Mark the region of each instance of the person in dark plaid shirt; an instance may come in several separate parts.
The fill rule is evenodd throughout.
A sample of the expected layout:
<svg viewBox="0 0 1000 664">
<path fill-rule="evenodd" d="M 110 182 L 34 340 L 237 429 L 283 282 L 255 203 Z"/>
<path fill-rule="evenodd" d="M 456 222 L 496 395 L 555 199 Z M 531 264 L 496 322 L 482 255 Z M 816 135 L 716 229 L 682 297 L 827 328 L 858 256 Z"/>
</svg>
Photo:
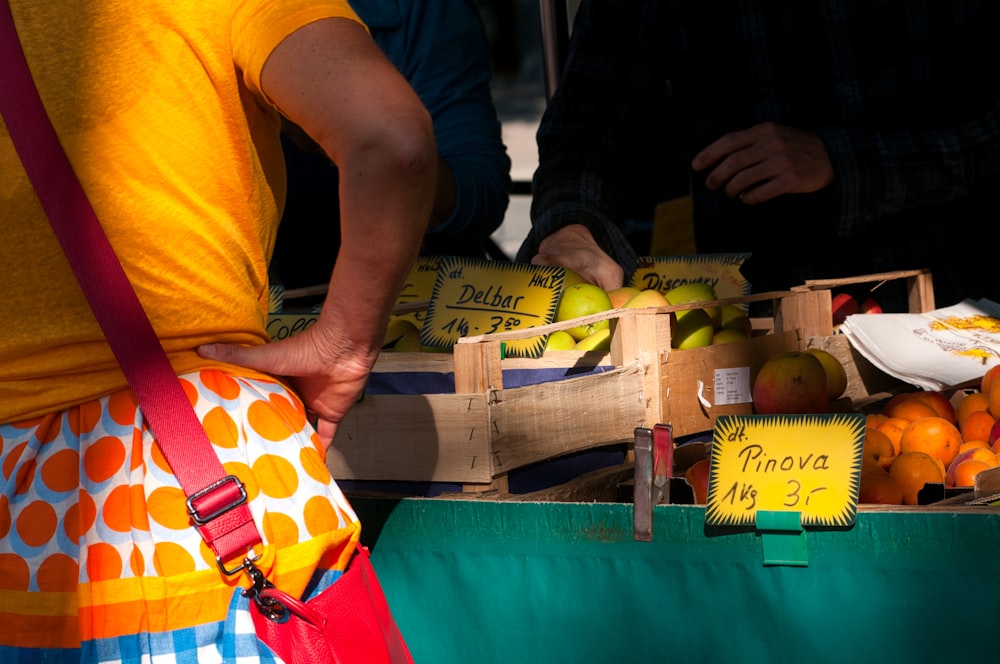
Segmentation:
<svg viewBox="0 0 1000 664">
<path fill-rule="evenodd" d="M 995 260 L 1000 232 L 1000 48 L 994 34 L 1000 24 L 1000 3 L 995 0 L 746 0 L 718 3 L 695 0 L 584 0 L 576 17 L 566 67 L 538 131 L 539 165 L 533 180 L 532 228 L 518 253 L 519 261 L 570 267 L 607 290 L 628 281 L 637 253 L 620 228 L 629 219 L 651 219 L 655 203 L 689 191 L 694 199 L 697 252 L 753 252 L 743 269 L 755 292 L 787 288 L 814 278 L 836 278 L 898 269 L 931 268 L 939 307 L 970 296 L 1000 299 L 1000 266 Z"/>
</svg>

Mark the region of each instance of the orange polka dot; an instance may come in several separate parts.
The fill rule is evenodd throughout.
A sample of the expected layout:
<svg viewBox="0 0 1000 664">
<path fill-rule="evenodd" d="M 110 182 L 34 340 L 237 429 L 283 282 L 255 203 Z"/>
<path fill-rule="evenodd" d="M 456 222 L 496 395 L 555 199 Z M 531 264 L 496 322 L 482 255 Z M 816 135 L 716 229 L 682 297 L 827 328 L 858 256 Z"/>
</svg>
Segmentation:
<svg viewBox="0 0 1000 664">
<path fill-rule="evenodd" d="M 133 545 L 133 549 L 130 558 L 130 570 L 134 576 L 141 576 L 144 570 L 145 563 L 144 562 L 144 558 L 141 551 L 137 546 Z"/>
<path fill-rule="evenodd" d="M 111 394 L 108 399 L 107 411 L 111 417 L 116 423 L 124 425 L 135 423 L 137 406 L 133 394 L 128 389 Z"/>
<path fill-rule="evenodd" d="M 119 485 L 112 490 L 108 495 L 103 506 L 102 513 L 102 521 L 112 530 L 118 532 L 128 532 L 130 529 L 130 520 L 129 487 L 125 485 Z"/>
<path fill-rule="evenodd" d="M 320 496 L 315 496 L 305 503 L 304 516 L 306 526 L 311 536 L 318 536 L 340 526 L 337 511 L 328 499 Z"/>
<path fill-rule="evenodd" d="M 24 463 L 18 468 L 17 475 L 14 481 L 15 490 L 17 495 L 23 495 L 27 494 L 33 484 L 36 474 L 37 460 L 33 458 Z"/>
<path fill-rule="evenodd" d="M 42 592 L 75 592 L 78 586 L 79 566 L 76 560 L 64 554 L 57 553 L 49 556 L 40 564 L 36 574 L 36 582 Z"/>
<path fill-rule="evenodd" d="M 55 535 L 57 526 L 57 516 L 53 507 L 47 503 L 37 499 L 25 506 L 18 515 L 15 527 L 20 538 L 29 546 L 41 546 L 48 542 Z"/>
<path fill-rule="evenodd" d="M 152 492 L 147 498 L 147 511 L 151 520 L 164 527 L 174 530 L 181 530 L 190 527 L 190 519 L 186 509 L 186 498 L 184 494 L 179 488 L 169 487 L 160 487 Z"/>
<path fill-rule="evenodd" d="M 26 561 L 16 554 L 12 554 L 0 553 L 0 589 L 20 591 L 27 591 L 29 587 L 31 573 Z"/>
<path fill-rule="evenodd" d="M 279 513 L 269 512 L 264 516 L 264 534 L 267 541 L 272 544 L 276 544 L 280 546 L 285 546 L 298 543 L 299 539 L 299 529 L 293 519 L 284 514 Z"/>
<path fill-rule="evenodd" d="M 64 530 L 68 538 L 73 542 L 80 542 L 83 534 L 91 528 L 96 520 L 97 510 L 93 498 L 84 492 L 80 492 L 78 503 L 68 509 L 64 519 Z"/>
<path fill-rule="evenodd" d="M 102 405 L 100 401 L 89 401 L 70 411 L 68 418 L 70 429 L 74 435 L 79 436 L 93 430 L 100 420 L 102 415 Z"/>
<path fill-rule="evenodd" d="M 43 416 L 41 417 L 31 418 L 12 423 L 11 424 L 13 427 L 24 430 L 30 430 L 35 428 L 44 418 L 50 416 Z"/>
<path fill-rule="evenodd" d="M 123 567 L 123 562 L 119 553 L 112 545 L 104 543 L 96 543 L 87 547 L 86 569 L 89 580 L 93 582 L 121 578 Z"/>
<path fill-rule="evenodd" d="M 132 485 L 129 489 L 130 498 L 129 502 L 132 528 L 142 531 L 149 531 L 149 521 L 145 498 L 144 489 L 143 485 Z"/>
<path fill-rule="evenodd" d="M 261 490 L 265 495 L 275 498 L 287 498 L 294 494 L 298 487 L 298 476 L 293 465 L 285 459 L 275 455 L 262 455 L 253 465 L 253 473 L 260 484 Z"/>
<path fill-rule="evenodd" d="M 202 371 L 200 376 L 203 386 L 223 399 L 228 400 L 234 399 L 240 394 L 241 390 L 238 382 L 228 375 L 220 371 Z"/>
<path fill-rule="evenodd" d="M 258 435 L 267 440 L 274 441 L 281 441 L 287 439 L 293 432 L 288 425 L 272 407 L 269 402 L 257 401 L 251 404 L 247 411 L 247 422 Z"/>
<path fill-rule="evenodd" d="M 317 432 L 313 431 L 310 435 L 310 441 L 316 450 L 318 452 L 322 455 L 325 455 L 325 448 Z"/>
<path fill-rule="evenodd" d="M 10 531 L 12 519 L 9 507 L 9 501 L 6 495 L 0 495 L 0 539 L 5 538 Z"/>
<path fill-rule="evenodd" d="M 44 485 L 53 491 L 60 492 L 70 491 L 79 488 L 79 454 L 73 449 L 63 449 L 52 455 L 43 462 L 40 473 L 40 477 Z"/>
<path fill-rule="evenodd" d="M 194 560 L 189 552 L 180 545 L 172 542 L 160 542 L 155 545 L 153 564 L 158 575 L 165 576 L 184 574 L 194 571 L 195 567 Z"/>
<path fill-rule="evenodd" d="M 188 380 L 183 378 L 178 378 L 181 386 L 187 397 L 189 402 L 192 406 L 196 405 L 199 397 L 197 387 Z"/>
<path fill-rule="evenodd" d="M 151 458 L 155 466 L 168 473 L 172 473 L 170 466 L 163 454 L 159 444 L 157 444 L 152 446 L 151 454 Z"/>
<path fill-rule="evenodd" d="M 331 476 L 322 456 L 314 448 L 308 447 L 300 449 L 299 461 L 307 475 L 318 482 L 324 484 L 328 484 L 331 480 Z"/>
<path fill-rule="evenodd" d="M 61 431 L 61 415 L 54 413 L 49 415 L 43 416 L 42 420 L 35 432 L 35 434 L 41 444 L 45 444 L 50 443 L 58 437 Z"/>
<path fill-rule="evenodd" d="M 116 437 L 106 436 L 97 440 L 84 452 L 83 463 L 84 470 L 91 481 L 98 483 L 108 480 L 121 470 L 126 456 L 126 451 L 121 441 Z"/>
<path fill-rule="evenodd" d="M 216 407 L 207 413 L 202 422 L 208 437 L 215 446 L 231 449 L 236 449 L 238 442 L 238 431 L 237 426 L 230 415 L 222 407 Z"/>
<path fill-rule="evenodd" d="M 223 468 L 226 474 L 238 477 L 244 485 L 248 501 L 254 500 L 260 492 L 260 487 L 253 475 L 249 466 L 241 462 L 228 462 L 223 464 Z"/>
<path fill-rule="evenodd" d="M 0 436 L 0 456 L 2 456 L 5 443 L 5 438 L 1 435 Z"/>
<path fill-rule="evenodd" d="M 19 461 L 27 446 L 27 442 L 25 441 L 11 449 L 10 453 L 5 457 L 2 469 L 3 475 L 6 478 L 10 478 L 16 465 Z"/>
<path fill-rule="evenodd" d="M 291 428 L 296 430 L 300 430 L 306 426 L 306 416 L 304 408 L 298 400 L 291 401 L 283 395 L 279 394 L 271 394 L 270 401 L 275 410 L 286 420 Z"/>
</svg>

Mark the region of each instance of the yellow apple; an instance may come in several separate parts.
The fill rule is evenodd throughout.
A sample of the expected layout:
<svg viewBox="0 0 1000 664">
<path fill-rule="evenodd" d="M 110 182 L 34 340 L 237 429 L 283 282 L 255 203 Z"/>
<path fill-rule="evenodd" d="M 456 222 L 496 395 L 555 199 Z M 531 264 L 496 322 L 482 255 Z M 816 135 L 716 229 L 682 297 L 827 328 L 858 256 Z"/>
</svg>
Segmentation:
<svg viewBox="0 0 1000 664">
<path fill-rule="evenodd" d="M 805 351 L 817 357 L 820 360 L 826 373 L 828 384 L 829 399 L 834 400 L 840 398 L 846 390 L 848 382 L 845 369 L 841 362 L 837 358 L 827 351 L 819 348 L 810 348 Z"/>
<path fill-rule="evenodd" d="M 663 294 L 657 290 L 653 289 L 646 289 L 638 293 L 624 304 L 623 308 L 642 308 L 663 306 L 667 306 L 672 303 L 667 301 Z"/>
<path fill-rule="evenodd" d="M 587 283 L 578 283 L 565 288 L 560 299 L 555 316 L 556 321 L 566 321 L 612 309 L 611 301 L 606 292 L 598 286 Z M 607 328 L 611 325 L 607 319 L 597 322 L 578 326 L 568 330 L 569 334 L 578 341 L 594 333 L 599 329 Z"/>
<path fill-rule="evenodd" d="M 606 351 L 610 350 L 611 342 L 611 334 L 609 328 L 603 328 L 596 331 L 592 334 L 577 342 L 574 349 L 581 351 Z"/>
</svg>

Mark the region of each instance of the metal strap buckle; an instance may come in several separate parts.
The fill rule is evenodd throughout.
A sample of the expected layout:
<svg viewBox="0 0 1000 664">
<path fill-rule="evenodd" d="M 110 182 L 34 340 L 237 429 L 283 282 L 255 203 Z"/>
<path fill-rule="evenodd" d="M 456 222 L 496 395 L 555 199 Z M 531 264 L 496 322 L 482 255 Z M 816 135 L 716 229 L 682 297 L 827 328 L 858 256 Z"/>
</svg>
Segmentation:
<svg viewBox="0 0 1000 664">
<path fill-rule="evenodd" d="M 189 496 L 186 502 L 188 512 L 195 524 L 201 526 L 223 514 L 247 502 L 247 493 L 245 487 L 236 476 L 228 475 L 220 480 Z M 239 491 L 239 496 L 234 500 L 219 507 L 210 513 L 202 516 L 195 505 L 196 501 L 229 483 L 235 484 Z"/>
</svg>

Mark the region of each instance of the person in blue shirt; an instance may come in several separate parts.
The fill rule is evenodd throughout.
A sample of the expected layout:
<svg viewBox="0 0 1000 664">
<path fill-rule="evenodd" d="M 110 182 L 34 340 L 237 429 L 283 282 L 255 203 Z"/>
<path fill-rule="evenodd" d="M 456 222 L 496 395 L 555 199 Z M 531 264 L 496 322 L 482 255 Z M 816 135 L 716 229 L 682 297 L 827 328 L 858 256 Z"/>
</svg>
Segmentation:
<svg viewBox="0 0 1000 664">
<path fill-rule="evenodd" d="M 420 254 L 487 257 L 484 242 L 502 223 L 510 195 L 510 163 L 490 89 L 491 45 L 475 0 L 352 0 L 351 5 L 369 28 L 376 43 L 415 90 L 432 117 L 439 157 L 439 174 L 434 209 Z M 271 268 L 285 288 L 299 288 L 328 283 L 339 245 L 338 202 L 336 167 L 292 126 L 286 126 L 283 139 L 288 181 L 288 193 Z"/>
<path fill-rule="evenodd" d="M 966 297 L 1000 297 L 1000 273 L 994 268 L 1000 180 L 1000 44 L 992 33 L 1000 17 L 1000 4 L 993 0 L 913 0 L 709 3 L 684 0 L 584 0 L 575 19 L 566 66 L 538 131 L 539 165 L 533 180 L 532 227 L 517 260 L 569 267 L 608 290 L 629 280 L 637 254 L 621 230 L 627 220 L 652 216 L 655 206 L 682 187 L 693 196 L 695 242 L 700 253 L 752 252 L 742 269 L 755 291 L 784 290 L 809 280 L 918 268 L 932 271 L 937 304 L 950 305 Z"/>
</svg>

